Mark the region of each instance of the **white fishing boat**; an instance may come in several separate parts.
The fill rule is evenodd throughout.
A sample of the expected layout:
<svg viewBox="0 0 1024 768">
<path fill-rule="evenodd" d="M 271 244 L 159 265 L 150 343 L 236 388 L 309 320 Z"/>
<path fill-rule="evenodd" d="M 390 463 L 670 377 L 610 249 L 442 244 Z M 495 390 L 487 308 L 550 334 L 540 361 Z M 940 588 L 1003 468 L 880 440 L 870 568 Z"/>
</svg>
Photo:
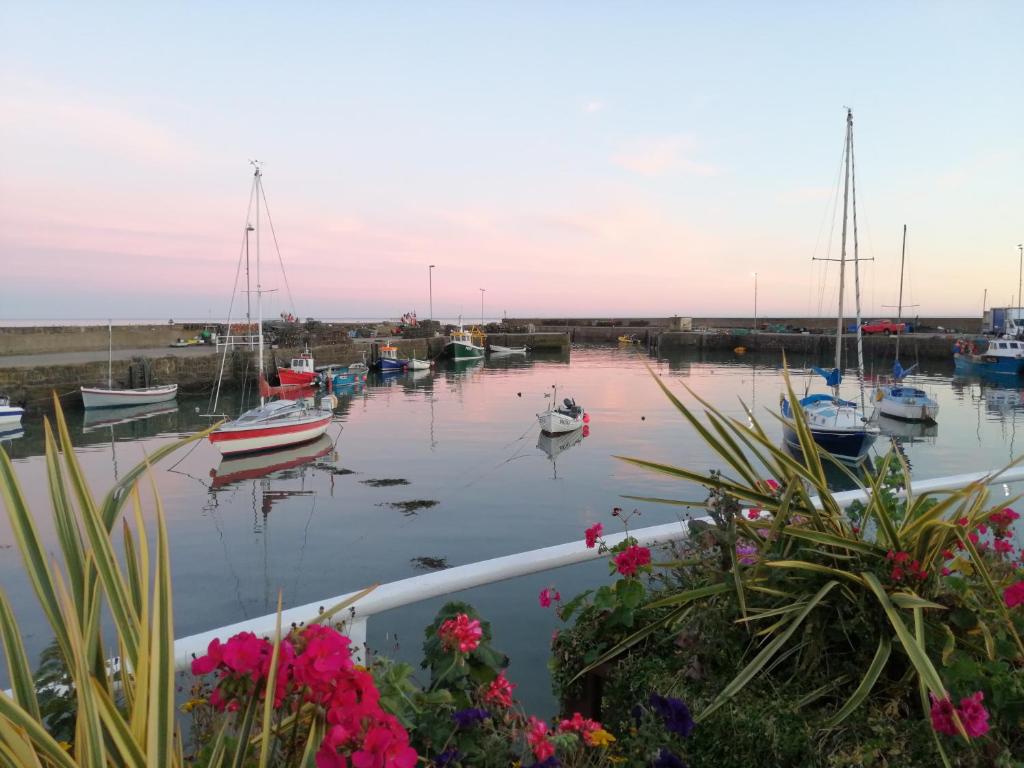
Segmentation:
<svg viewBox="0 0 1024 768">
<path fill-rule="evenodd" d="M 225 456 L 271 450 L 312 441 L 324 435 L 333 417 L 333 412 L 329 407 L 312 405 L 308 399 L 266 401 L 261 387 L 259 406 L 244 413 L 236 419 L 220 426 L 209 435 L 210 442 Z M 259 266 L 260 260 L 259 235 L 260 227 L 259 200 L 264 200 L 260 163 L 252 162 L 255 168 L 251 200 L 257 200 L 255 226 L 250 229 L 247 224 L 245 237 L 251 230 L 256 232 L 256 260 L 258 319 L 258 377 L 264 376 L 263 352 L 262 291 Z"/>
<path fill-rule="evenodd" d="M 780 400 L 780 408 L 784 421 L 784 440 L 792 449 L 800 450 L 800 445 L 793 421 L 795 407 L 801 409 L 814 440 L 820 448 L 838 458 L 853 461 L 861 459 L 867 452 L 880 432 L 878 426 L 868 423 L 863 406 L 838 396 L 841 381 L 844 284 L 847 247 L 847 226 L 848 216 L 852 209 L 853 231 L 853 257 L 857 319 L 856 325 L 859 377 L 863 377 L 863 349 L 862 345 L 859 279 L 859 262 L 857 244 L 855 183 L 851 206 L 847 204 L 851 183 L 853 152 L 853 123 L 852 112 L 848 110 L 846 138 L 844 153 L 845 171 L 845 183 L 843 199 L 843 221 L 839 275 L 839 289 L 835 357 L 835 367 L 829 372 L 815 366 L 812 370 L 823 377 L 833 393 L 808 395 L 792 404 L 784 394 Z"/>
<path fill-rule="evenodd" d="M 143 405 L 166 402 L 176 398 L 178 386 L 174 384 L 125 389 L 114 389 L 112 379 L 112 324 L 108 321 L 108 380 L 107 387 L 80 387 L 84 409 L 103 408 Z"/>
<path fill-rule="evenodd" d="M 537 418 L 543 432 L 554 435 L 566 433 L 582 428 L 585 423 L 589 422 L 589 416 L 584 412 L 582 407 L 576 404 L 574 399 L 566 398 L 559 405 L 557 398 L 557 389 L 554 389 L 551 402 L 546 410 L 537 414 Z"/>
<path fill-rule="evenodd" d="M 874 393 L 876 404 L 876 413 L 881 416 L 907 421 L 936 422 L 939 408 L 938 402 L 922 389 L 904 384 L 904 378 L 909 375 L 916 365 L 904 370 L 899 361 L 900 341 L 902 334 L 896 334 L 896 343 L 895 358 L 891 376 L 884 377 L 877 382 Z M 898 303 L 897 325 L 902 320 L 903 282 L 906 246 L 906 225 L 904 225 L 901 258 L 900 286 Z"/>
<path fill-rule="evenodd" d="M 410 358 L 407 363 L 407 369 L 413 371 L 429 370 L 431 366 L 431 362 L 424 360 L 420 360 L 416 358 Z"/>
<path fill-rule="evenodd" d="M 0 429 L 5 429 L 9 430 L 13 429 L 15 424 L 19 424 L 24 413 L 24 408 L 10 405 L 10 398 L 6 395 L 0 395 Z"/>
<path fill-rule="evenodd" d="M 489 348 L 492 353 L 503 354 L 508 354 L 525 355 L 529 349 L 525 346 L 515 347 L 510 347 L 493 344 L 489 344 Z"/>
</svg>

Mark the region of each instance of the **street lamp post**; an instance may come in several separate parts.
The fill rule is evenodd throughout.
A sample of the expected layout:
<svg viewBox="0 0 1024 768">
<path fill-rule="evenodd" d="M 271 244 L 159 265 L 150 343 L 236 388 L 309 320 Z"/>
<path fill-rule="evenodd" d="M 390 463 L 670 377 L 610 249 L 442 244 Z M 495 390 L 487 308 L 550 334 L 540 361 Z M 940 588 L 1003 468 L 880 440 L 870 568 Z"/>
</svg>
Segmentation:
<svg viewBox="0 0 1024 768">
<path fill-rule="evenodd" d="M 481 328 L 484 324 L 484 294 L 486 289 L 480 287 L 481 297 Z"/>
<path fill-rule="evenodd" d="M 758 273 L 754 271 L 754 333 L 758 333 Z"/>
<path fill-rule="evenodd" d="M 1017 311 L 1014 325 L 1016 330 L 1015 337 L 1019 338 L 1021 336 L 1020 327 L 1021 305 L 1022 301 L 1021 297 L 1022 277 L 1024 274 L 1024 244 L 1018 244 L 1018 248 L 1020 256 L 1019 273 L 1017 300 Z"/>
<path fill-rule="evenodd" d="M 436 267 L 432 263 L 428 268 L 428 279 L 429 301 L 429 318 L 432 327 L 432 270 Z"/>
</svg>

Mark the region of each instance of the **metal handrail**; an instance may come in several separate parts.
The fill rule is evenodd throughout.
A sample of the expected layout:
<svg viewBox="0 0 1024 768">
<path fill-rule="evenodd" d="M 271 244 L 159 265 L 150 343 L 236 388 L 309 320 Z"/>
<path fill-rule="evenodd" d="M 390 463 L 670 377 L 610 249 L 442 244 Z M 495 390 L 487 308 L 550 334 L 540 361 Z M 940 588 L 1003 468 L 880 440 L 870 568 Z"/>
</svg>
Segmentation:
<svg viewBox="0 0 1024 768">
<path fill-rule="evenodd" d="M 384 584 L 357 601 L 340 618 L 346 619 L 348 633 L 356 650 L 362 647 L 366 637 L 366 622 L 370 616 L 439 596 L 450 594 L 471 588 L 580 563 L 604 556 L 597 548 L 586 548 L 584 541 L 576 541 L 482 561 Z M 180 669 L 188 666 L 194 656 L 204 654 L 210 642 L 216 638 L 224 639 L 240 632 L 269 635 L 275 631 L 277 614 L 268 614 L 178 639 L 174 645 L 175 666 Z M 1004 472 L 986 471 L 934 478 L 913 483 L 912 490 L 915 495 L 956 490 L 975 483 L 990 484 L 1024 481 L 1024 467 L 1014 467 Z M 322 611 L 354 597 L 358 590 L 282 611 L 281 625 L 285 627 L 310 621 Z M 683 521 L 633 530 L 629 534 L 645 546 L 654 546 L 685 538 L 689 531 Z M 870 493 L 866 489 L 835 493 L 833 497 L 843 509 L 856 501 L 865 501 Z M 626 538 L 624 533 L 604 537 L 607 544 L 613 546 Z M 819 497 L 812 497 L 812 503 L 820 508 Z M 690 518 L 710 523 L 710 517 Z"/>
</svg>

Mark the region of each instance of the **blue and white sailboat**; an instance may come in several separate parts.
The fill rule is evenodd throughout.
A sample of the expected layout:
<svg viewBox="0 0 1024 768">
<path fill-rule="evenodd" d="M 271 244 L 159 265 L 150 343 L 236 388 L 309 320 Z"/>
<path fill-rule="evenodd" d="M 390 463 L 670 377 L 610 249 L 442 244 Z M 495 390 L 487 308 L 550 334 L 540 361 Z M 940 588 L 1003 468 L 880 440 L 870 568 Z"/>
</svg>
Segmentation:
<svg viewBox="0 0 1024 768">
<path fill-rule="evenodd" d="M 845 152 L 844 151 L 845 175 L 843 222 L 839 277 L 839 292 L 836 336 L 835 367 L 830 371 L 815 367 L 814 372 L 824 377 L 827 385 L 832 388 L 832 394 L 811 394 L 792 404 L 784 395 L 781 400 L 781 411 L 784 418 L 784 440 L 791 448 L 800 449 L 800 442 L 793 423 L 795 407 L 801 410 L 815 443 L 823 450 L 837 458 L 854 461 L 861 459 L 867 452 L 879 433 L 879 428 L 868 420 L 861 405 L 839 397 L 839 389 L 842 379 L 841 367 L 842 357 L 843 311 L 848 212 L 852 210 L 854 251 L 853 255 L 857 319 L 858 372 L 862 377 L 863 367 L 859 281 L 859 264 L 857 246 L 855 184 L 853 188 L 852 205 L 847 205 L 850 198 L 853 149 L 853 125 L 852 112 L 848 110 Z"/>
<path fill-rule="evenodd" d="M 904 384 L 904 379 L 916 368 L 916 364 L 907 369 L 903 368 L 899 360 L 900 338 L 902 334 L 896 334 L 895 359 L 891 377 L 886 377 L 877 381 L 874 393 L 877 415 L 908 421 L 936 422 L 939 408 L 937 401 L 921 389 Z M 906 225 L 904 225 L 901 255 L 901 264 L 899 298 L 897 308 L 897 324 L 902 320 L 903 281 L 906 249 Z"/>
</svg>

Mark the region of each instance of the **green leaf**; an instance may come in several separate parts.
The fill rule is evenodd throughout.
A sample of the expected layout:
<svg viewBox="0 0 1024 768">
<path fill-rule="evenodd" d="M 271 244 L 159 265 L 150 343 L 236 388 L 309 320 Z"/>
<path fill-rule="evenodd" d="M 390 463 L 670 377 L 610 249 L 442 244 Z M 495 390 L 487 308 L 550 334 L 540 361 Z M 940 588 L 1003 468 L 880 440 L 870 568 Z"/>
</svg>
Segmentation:
<svg viewBox="0 0 1024 768">
<path fill-rule="evenodd" d="M 634 609 L 642 602 L 645 592 L 642 582 L 638 579 L 634 578 L 632 579 L 622 579 L 616 585 L 615 591 L 623 608 Z"/>
<path fill-rule="evenodd" d="M 876 683 L 888 660 L 891 652 L 891 639 L 883 634 L 879 639 L 879 643 L 873 659 L 860 683 L 854 692 L 839 711 L 825 721 L 826 727 L 834 727 L 843 721 L 859 707 L 867 698 Z"/>
<path fill-rule="evenodd" d="M 807 616 L 839 582 L 831 579 L 820 588 L 799 613 L 791 620 L 786 628 L 768 643 L 742 671 L 729 683 L 725 686 L 715 699 L 696 719 L 700 721 L 705 719 L 738 692 L 756 676 L 789 639 Z"/>
<path fill-rule="evenodd" d="M 14 699 L 18 705 L 35 719 L 40 721 L 40 711 L 31 669 L 16 621 L 4 591 L 0 588 L 0 632 Z M 0 697 L 5 695 L 0 692 Z"/>
</svg>

